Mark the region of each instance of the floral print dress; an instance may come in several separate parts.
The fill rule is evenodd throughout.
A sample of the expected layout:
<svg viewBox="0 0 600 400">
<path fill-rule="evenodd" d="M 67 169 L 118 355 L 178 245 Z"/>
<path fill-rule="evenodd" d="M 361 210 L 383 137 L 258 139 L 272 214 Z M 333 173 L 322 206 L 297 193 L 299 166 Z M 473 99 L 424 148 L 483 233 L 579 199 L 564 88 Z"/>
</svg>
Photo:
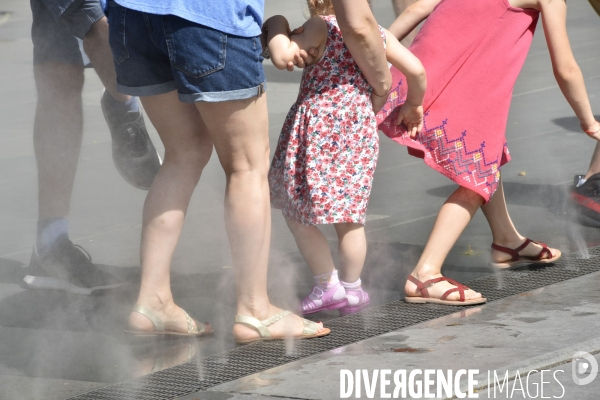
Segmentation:
<svg viewBox="0 0 600 400">
<path fill-rule="evenodd" d="M 346 47 L 334 16 L 323 16 L 328 28 L 328 36 L 323 56 L 318 63 L 304 69 L 298 98 L 287 115 L 275 152 L 269 173 L 270 194 L 273 207 L 281 209 L 284 217 L 306 225 L 341 223 L 364 223 L 378 155 L 379 145 L 376 121 L 370 100 L 371 88 Z M 385 43 L 385 34 L 381 31 L 382 37 Z"/>
</svg>

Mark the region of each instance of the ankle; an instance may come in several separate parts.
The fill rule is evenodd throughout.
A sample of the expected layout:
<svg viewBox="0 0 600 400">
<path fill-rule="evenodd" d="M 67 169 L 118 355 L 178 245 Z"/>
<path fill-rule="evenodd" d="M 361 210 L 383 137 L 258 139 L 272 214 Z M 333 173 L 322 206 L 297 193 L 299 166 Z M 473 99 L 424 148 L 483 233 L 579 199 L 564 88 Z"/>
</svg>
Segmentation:
<svg viewBox="0 0 600 400">
<path fill-rule="evenodd" d="M 433 277 L 442 275 L 441 274 L 441 268 L 439 268 L 432 266 L 423 266 L 421 267 L 416 269 L 410 274 L 412 275 L 418 279 L 422 281 L 430 279 Z"/>
<path fill-rule="evenodd" d="M 336 285 L 340 282 L 338 275 L 338 271 L 334 269 L 332 272 L 322 274 L 313 276 L 314 284 L 322 290 L 326 291 L 330 289 Z"/>
</svg>

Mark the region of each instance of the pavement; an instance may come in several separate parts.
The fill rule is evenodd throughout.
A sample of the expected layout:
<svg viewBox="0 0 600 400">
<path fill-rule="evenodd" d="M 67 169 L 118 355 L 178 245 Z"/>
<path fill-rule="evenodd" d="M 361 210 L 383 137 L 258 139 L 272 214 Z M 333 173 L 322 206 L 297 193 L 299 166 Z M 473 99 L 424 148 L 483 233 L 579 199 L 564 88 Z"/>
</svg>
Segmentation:
<svg viewBox="0 0 600 400">
<path fill-rule="evenodd" d="M 176 301 L 198 319 L 211 321 L 218 333 L 212 341 L 132 344 L 122 334 L 128 312 L 136 297 L 139 279 L 139 241 L 144 193 L 125 184 L 112 164 L 110 137 L 100 110 L 101 84 L 93 70 L 87 70 L 84 92 L 84 140 L 72 199 L 71 238 L 90 252 L 95 262 L 130 283 L 117 291 L 97 296 L 77 296 L 54 292 L 37 292 L 21 288 L 35 238 L 37 214 L 36 166 L 32 146 L 33 117 L 36 103 L 30 34 L 31 16 L 27 1 L 3 0 L 0 4 L 0 30 L 0 262 L 0 399 L 63 399 L 234 348 L 230 333 L 234 315 L 233 271 L 222 217 L 223 175 L 216 157 L 212 158 L 193 197 L 172 266 L 172 285 Z M 549 368 L 565 368 L 565 374 L 557 374 L 568 399 L 592 399 L 600 379 L 585 387 L 569 383 L 570 365 L 566 363 L 576 351 L 598 352 L 598 274 L 594 274 L 501 300 L 472 310 L 406 328 L 213 388 L 195 398 L 339 398 L 340 369 L 433 369 L 462 368 L 494 371 Z M 554 80 L 541 24 L 514 91 L 507 132 L 512 161 L 502 169 L 509 210 L 518 229 L 525 235 L 560 248 L 565 254 L 600 245 L 600 230 L 573 223 L 565 211 L 567 188 L 574 174 L 586 172 L 594 144 L 579 130 L 577 121 Z M 456 185 L 406 154 L 406 150 L 382 136 L 380 156 L 366 226 L 370 249 L 363 279 L 375 305 L 402 299 L 401 284 L 419 256 L 440 206 Z M 269 288 L 273 303 L 294 309 L 311 288 L 310 275 L 279 212 L 274 211 Z M 600 113 L 600 73 L 597 67 L 600 56 L 600 20 L 586 1 L 569 2 L 568 29 L 573 50 L 584 75 L 593 109 Z M 478 213 L 457 243 L 443 269 L 448 276 L 463 281 L 493 273 L 487 265 L 491 237 L 484 216 Z M 297 93 L 300 71 L 286 72 L 265 64 L 268 86 L 271 149 L 275 145 L 282 122 Z M 305 20 L 303 0 L 266 0 L 266 16 L 284 13 L 295 27 Z M 389 0 L 374 1 L 373 10 L 381 26 L 389 26 L 394 16 Z M 149 133 L 159 151 L 163 150 L 155 130 Z M 323 312 L 314 317 L 326 321 L 338 315 Z M 550 395 L 560 396 L 560 386 L 548 386 Z M 334 231 L 324 230 L 334 249 Z M 485 398 L 487 387 L 478 393 Z M 395 352 L 390 349 L 418 349 Z"/>
</svg>

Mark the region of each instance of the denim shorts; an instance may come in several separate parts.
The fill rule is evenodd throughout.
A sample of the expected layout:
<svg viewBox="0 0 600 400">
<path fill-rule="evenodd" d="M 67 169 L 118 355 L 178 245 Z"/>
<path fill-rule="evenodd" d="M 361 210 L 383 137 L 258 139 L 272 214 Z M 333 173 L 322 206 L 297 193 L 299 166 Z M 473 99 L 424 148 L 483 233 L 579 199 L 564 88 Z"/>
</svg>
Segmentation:
<svg viewBox="0 0 600 400">
<path fill-rule="evenodd" d="M 33 19 L 31 32 L 34 48 L 33 65 L 48 62 L 57 62 L 76 65 L 89 65 L 89 60 L 83 50 L 82 40 L 94 23 L 105 16 L 98 0 L 30 0 Z"/>
<path fill-rule="evenodd" d="M 177 90 L 180 101 L 188 103 L 202 102 L 217 102 L 246 99 L 261 95 L 265 90 L 265 79 L 261 56 L 262 50 L 259 37 L 241 37 L 228 34 L 184 19 L 173 15 L 158 15 L 140 12 L 123 7 L 110 0 L 108 10 L 110 42 L 117 74 L 117 87 L 120 92 L 136 96 L 152 96 Z"/>
</svg>

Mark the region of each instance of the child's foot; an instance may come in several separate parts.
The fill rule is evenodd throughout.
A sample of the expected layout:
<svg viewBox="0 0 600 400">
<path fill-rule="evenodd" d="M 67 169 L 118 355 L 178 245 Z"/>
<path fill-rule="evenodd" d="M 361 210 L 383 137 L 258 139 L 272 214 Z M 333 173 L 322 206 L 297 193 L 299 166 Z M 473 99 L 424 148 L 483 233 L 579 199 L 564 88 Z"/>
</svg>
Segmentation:
<svg viewBox="0 0 600 400">
<path fill-rule="evenodd" d="M 465 289 L 460 287 L 451 280 L 441 280 L 438 282 L 430 284 L 423 288 L 419 289 L 416 283 L 407 280 L 405 286 L 405 294 L 406 298 L 411 298 L 415 299 L 420 298 L 428 298 L 442 300 L 452 302 L 461 302 L 461 289 L 463 290 L 464 296 L 463 302 L 471 302 L 482 298 L 481 293 L 477 292 L 462 285 Z M 440 274 L 413 273 L 411 275 L 419 281 L 425 283 L 430 280 L 444 277 Z M 447 294 L 446 298 L 443 298 L 447 291 L 457 289 Z M 426 291 L 426 296 L 424 291 Z"/>
<path fill-rule="evenodd" d="M 357 312 L 367 307 L 370 302 L 370 298 L 367 292 L 365 292 L 360 284 L 357 288 L 353 288 L 346 286 L 347 284 L 343 283 L 346 290 L 346 297 L 348 301 L 348 305 L 344 307 L 340 308 L 340 315 L 342 316 Z"/>
<path fill-rule="evenodd" d="M 303 314 L 312 314 L 321 311 L 334 310 L 348 305 L 348 301 L 346 295 L 346 291 L 339 281 L 328 288 L 324 288 L 318 285 L 314 285 L 312 292 L 302 301 L 301 306 Z"/>
</svg>

